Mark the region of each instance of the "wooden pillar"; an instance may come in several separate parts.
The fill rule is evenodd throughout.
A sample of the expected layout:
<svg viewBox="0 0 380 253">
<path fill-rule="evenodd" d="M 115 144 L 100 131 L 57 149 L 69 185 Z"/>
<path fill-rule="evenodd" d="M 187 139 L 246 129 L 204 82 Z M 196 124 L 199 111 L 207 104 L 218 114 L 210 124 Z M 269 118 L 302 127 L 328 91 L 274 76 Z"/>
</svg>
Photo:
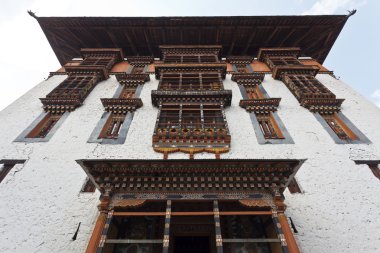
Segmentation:
<svg viewBox="0 0 380 253">
<path fill-rule="evenodd" d="M 105 225 L 107 214 L 106 212 L 100 212 L 100 213 L 96 222 L 95 227 L 86 250 L 86 253 L 96 253 L 96 251 L 100 241 L 102 231 Z"/>
<path fill-rule="evenodd" d="M 163 248 L 163 253 L 168 253 L 169 251 L 170 229 L 171 211 L 171 200 L 167 200 L 167 204 L 165 216 L 165 226 L 164 231 Z"/>
<path fill-rule="evenodd" d="M 110 199 L 109 197 L 109 193 L 107 192 L 102 198 L 101 202 L 98 206 L 98 208 L 100 212 L 94 228 L 93 232 L 86 250 L 86 253 L 93 253 L 100 252 L 98 248 L 101 242 L 102 236 L 106 235 L 104 230 L 108 228 L 112 218 L 113 211 L 109 212 L 108 211 Z"/>
<path fill-rule="evenodd" d="M 280 213 L 282 212 L 278 213 L 278 219 L 279 221 L 288 246 L 289 253 L 298 253 L 300 252 L 295 239 L 292 231 L 289 225 L 287 218 L 284 213 Z"/>
<path fill-rule="evenodd" d="M 223 253 L 223 247 L 221 230 L 220 223 L 220 214 L 219 212 L 218 201 L 214 199 L 213 204 L 215 228 L 216 243 L 217 253 Z"/>
</svg>

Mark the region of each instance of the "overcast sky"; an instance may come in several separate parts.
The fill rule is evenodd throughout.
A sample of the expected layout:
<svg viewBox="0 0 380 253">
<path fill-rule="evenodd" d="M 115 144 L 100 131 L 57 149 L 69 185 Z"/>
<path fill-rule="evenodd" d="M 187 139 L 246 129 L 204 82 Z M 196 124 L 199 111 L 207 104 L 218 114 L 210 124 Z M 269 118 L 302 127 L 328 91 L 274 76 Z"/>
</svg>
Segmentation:
<svg viewBox="0 0 380 253">
<path fill-rule="evenodd" d="M 1 76 L 0 93 L 0 110 L 5 107 L 48 76 L 49 72 L 57 70 L 60 66 L 53 52 L 37 22 L 27 14 L 27 9 L 35 12 L 37 16 L 223 16 L 246 15 L 295 15 L 346 14 L 347 10 L 358 9 L 357 13 L 349 19 L 324 64 L 344 81 L 380 107 L 380 78 L 378 64 L 380 53 L 378 46 L 380 39 L 380 30 L 377 26 L 380 22 L 380 1 L 374 0 L 235 0 L 193 0 L 189 1 L 173 0 L 146 0 L 142 1 L 122 0 L 75 0 L 54 1 L 50 0 L 0 0 L 0 29 L 1 33 L 0 46 L 0 72 Z"/>
</svg>

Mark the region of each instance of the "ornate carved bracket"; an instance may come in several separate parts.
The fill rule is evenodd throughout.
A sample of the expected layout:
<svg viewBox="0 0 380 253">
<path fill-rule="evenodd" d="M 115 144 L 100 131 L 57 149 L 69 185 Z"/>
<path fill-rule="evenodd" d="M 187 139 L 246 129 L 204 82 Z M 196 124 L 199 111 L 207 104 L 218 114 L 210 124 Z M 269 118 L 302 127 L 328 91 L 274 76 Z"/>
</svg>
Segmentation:
<svg viewBox="0 0 380 253">
<path fill-rule="evenodd" d="M 267 98 L 263 99 L 252 99 L 240 100 L 240 104 L 239 102 L 240 107 L 244 108 L 249 112 L 254 112 L 260 114 L 268 114 L 268 113 L 277 111 L 277 109 L 281 100 L 281 98 Z"/>
</svg>

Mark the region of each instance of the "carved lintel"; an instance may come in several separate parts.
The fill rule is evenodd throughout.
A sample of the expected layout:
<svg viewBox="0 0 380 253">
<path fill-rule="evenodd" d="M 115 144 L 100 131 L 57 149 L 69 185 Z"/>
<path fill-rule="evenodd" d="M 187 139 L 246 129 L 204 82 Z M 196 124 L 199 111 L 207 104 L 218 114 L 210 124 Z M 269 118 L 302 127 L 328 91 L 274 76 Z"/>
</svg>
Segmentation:
<svg viewBox="0 0 380 253">
<path fill-rule="evenodd" d="M 344 99 L 327 98 L 328 99 L 315 99 L 312 98 L 308 99 L 301 99 L 300 104 L 312 112 L 316 112 L 322 114 L 331 114 L 335 113 L 340 112 L 341 108 L 341 104 L 343 103 Z"/>
<path fill-rule="evenodd" d="M 281 98 L 267 98 L 263 99 L 250 99 L 240 100 L 240 104 L 239 102 L 240 107 L 244 108 L 249 112 L 254 112 L 260 114 L 268 114 L 268 113 L 277 111 L 277 109 L 281 100 Z"/>
<path fill-rule="evenodd" d="M 58 99 L 44 98 L 40 98 L 41 102 L 42 102 L 44 111 L 49 112 L 55 114 L 60 114 L 73 111 L 82 104 L 81 100 L 77 99 Z"/>
<path fill-rule="evenodd" d="M 70 75 L 97 75 L 99 79 L 99 81 L 108 79 L 109 77 L 108 71 L 105 66 L 83 66 L 79 65 L 77 66 L 66 66 L 64 67 L 67 74 Z"/>
<path fill-rule="evenodd" d="M 141 98 L 131 98 L 127 99 L 111 98 L 101 98 L 101 101 L 104 107 L 106 112 L 112 112 L 118 114 L 125 114 L 128 112 L 132 112 L 139 108 L 143 106 L 143 102 L 142 102 Z"/>
<path fill-rule="evenodd" d="M 131 74 L 121 73 L 117 73 L 115 76 L 120 84 L 135 87 L 141 85 L 150 80 L 149 74 L 148 73 L 140 74 Z"/>
<path fill-rule="evenodd" d="M 236 82 L 240 85 L 246 85 L 248 86 L 259 85 L 263 82 L 265 75 L 266 74 L 260 73 L 234 73 L 231 78 L 231 80 Z"/>
<path fill-rule="evenodd" d="M 266 199 L 245 199 L 243 200 L 238 200 L 240 201 L 238 202 L 244 206 L 253 208 L 256 207 L 270 207 L 274 204 L 272 203 Z"/>
<path fill-rule="evenodd" d="M 128 63 L 132 65 L 133 66 L 143 66 L 148 65 L 154 62 L 154 58 L 150 56 L 128 56 L 127 59 Z"/>
</svg>

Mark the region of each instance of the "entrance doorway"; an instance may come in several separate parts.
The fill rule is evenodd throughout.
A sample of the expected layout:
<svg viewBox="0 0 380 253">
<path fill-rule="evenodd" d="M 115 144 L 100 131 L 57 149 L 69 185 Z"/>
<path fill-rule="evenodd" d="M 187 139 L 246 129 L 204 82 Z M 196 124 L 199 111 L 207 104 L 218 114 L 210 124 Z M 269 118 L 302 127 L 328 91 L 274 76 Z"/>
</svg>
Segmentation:
<svg viewBox="0 0 380 253">
<path fill-rule="evenodd" d="M 195 253 L 193 252 L 202 253 L 210 253 L 210 237 L 206 236 L 176 236 L 174 239 L 174 253 Z"/>
</svg>

